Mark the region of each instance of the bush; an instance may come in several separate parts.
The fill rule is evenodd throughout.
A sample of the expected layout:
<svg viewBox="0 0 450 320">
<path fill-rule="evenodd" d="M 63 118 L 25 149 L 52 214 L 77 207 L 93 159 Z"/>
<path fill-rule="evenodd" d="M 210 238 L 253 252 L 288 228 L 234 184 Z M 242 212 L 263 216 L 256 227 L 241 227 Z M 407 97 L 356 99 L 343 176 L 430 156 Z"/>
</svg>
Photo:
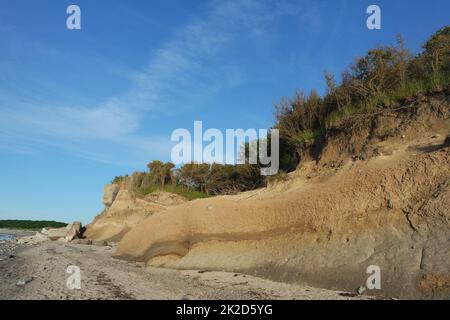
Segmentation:
<svg viewBox="0 0 450 320">
<path fill-rule="evenodd" d="M 175 166 L 171 163 L 170 162 L 164 163 L 158 160 L 156 160 L 151 162 L 146 166 L 149 168 L 150 172 L 150 176 L 153 183 L 160 183 L 162 187 L 163 186 L 168 182 L 172 181 L 172 177 L 171 179 L 172 174 L 172 170 Z"/>
<path fill-rule="evenodd" d="M 135 190 L 138 194 L 143 195 L 147 195 L 153 193 L 162 191 L 177 194 L 182 196 L 188 200 L 192 200 L 206 198 L 209 196 L 205 193 L 201 192 L 185 187 L 177 185 L 167 185 L 163 187 L 158 185 L 154 185 L 146 188 L 139 188 Z"/>
<path fill-rule="evenodd" d="M 126 176 L 117 176 L 110 182 L 113 184 L 120 184 L 125 180 Z"/>
<path fill-rule="evenodd" d="M 348 119 L 369 114 L 380 108 L 385 108 L 396 105 L 403 100 L 411 98 L 417 94 L 436 90 L 441 90 L 450 83 L 450 27 L 446 26 L 434 34 L 423 46 L 423 52 L 414 57 L 405 46 L 402 37 L 398 36 L 396 45 L 379 47 L 369 51 L 365 56 L 356 59 L 355 63 L 343 72 L 341 85 L 336 84 L 334 75 L 326 74 L 327 92 L 322 99 L 314 90 L 307 96 L 301 92 L 297 92 L 293 99 L 283 99 L 275 106 L 276 128 L 280 129 L 281 139 L 286 144 L 280 150 L 280 159 L 293 159 L 297 155 L 304 154 L 304 150 L 310 148 L 312 144 L 317 144 L 328 130 L 342 126 Z"/>
<path fill-rule="evenodd" d="M 427 76 L 430 77 L 433 84 L 436 89 L 442 89 L 442 87 L 448 80 L 448 76 L 450 72 L 450 27 L 444 27 L 436 32 L 425 44 L 423 47 L 424 51 L 421 57 L 421 63 L 425 65 L 423 68 L 426 72 Z"/>
<path fill-rule="evenodd" d="M 252 190 L 264 186 L 266 182 L 264 177 L 260 175 L 260 166 L 247 164 L 237 165 L 209 164 L 200 164 L 192 163 L 186 164 L 178 169 L 172 169 L 164 174 L 165 178 L 170 177 L 173 183 L 169 184 L 162 184 L 160 180 L 161 175 L 155 174 L 165 165 L 161 162 L 152 161 L 150 173 L 137 172 L 132 175 L 131 184 L 133 190 L 142 195 L 148 194 L 159 191 L 171 192 L 185 196 L 189 200 L 215 195 L 234 194 L 238 192 Z"/>
<path fill-rule="evenodd" d="M 266 180 L 260 175 L 260 167 L 256 165 L 245 164 L 237 165 L 209 164 L 201 164 L 191 163 L 183 166 L 178 170 L 176 174 L 179 184 L 191 189 L 203 192 L 209 195 L 229 194 L 233 194 L 238 192 L 251 190 L 263 186 Z"/>
</svg>

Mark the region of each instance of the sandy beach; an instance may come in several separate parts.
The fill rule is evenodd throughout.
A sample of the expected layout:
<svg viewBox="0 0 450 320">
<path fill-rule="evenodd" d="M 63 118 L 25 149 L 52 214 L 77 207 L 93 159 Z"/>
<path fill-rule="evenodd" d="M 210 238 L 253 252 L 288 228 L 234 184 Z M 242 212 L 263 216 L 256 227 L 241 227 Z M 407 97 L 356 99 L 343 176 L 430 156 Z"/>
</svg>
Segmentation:
<svg viewBox="0 0 450 320">
<path fill-rule="evenodd" d="M 49 299 L 60 300 L 111 299 L 115 300 L 140 299 L 170 299 L 174 300 L 221 299 L 300 299 L 304 300 L 317 299 L 369 299 L 369 297 L 350 297 L 344 293 L 321 289 L 274 282 L 246 275 L 231 273 L 202 271 L 186 271 L 152 268 L 147 268 L 141 263 L 128 262 L 112 258 L 113 246 L 99 247 L 48 241 L 34 246 L 17 246 L 13 257 L 3 257 L 0 263 L 0 299 L 12 300 L 17 299 L 30 299 L 34 300 Z M 69 276 L 66 272 L 67 267 L 73 265 L 78 266 L 81 271 L 81 290 L 68 290 L 66 283 Z M 18 287 L 18 281 L 26 279 L 28 283 Z"/>
</svg>

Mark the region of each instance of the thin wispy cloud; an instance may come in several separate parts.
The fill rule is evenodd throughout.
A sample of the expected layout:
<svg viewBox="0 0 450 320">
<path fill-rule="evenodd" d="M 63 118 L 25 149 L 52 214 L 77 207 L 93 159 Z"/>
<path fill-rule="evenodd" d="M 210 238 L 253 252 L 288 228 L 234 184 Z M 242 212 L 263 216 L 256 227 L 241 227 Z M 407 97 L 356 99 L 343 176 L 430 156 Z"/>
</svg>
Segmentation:
<svg viewBox="0 0 450 320">
<path fill-rule="evenodd" d="M 261 37 L 268 33 L 273 22 L 284 15 L 296 15 L 306 8 L 301 1 L 264 2 L 253 0 L 233 0 L 231 1 L 211 1 L 205 15 L 193 18 L 158 49 L 149 53 L 149 62 L 143 69 L 133 71 L 125 77 L 131 81 L 128 89 L 119 94 L 113 94 L 102 102 L 91 105 L 74 105 L 69 102 L 46 101 L 37 95 L 34 101 L 32 95 L 27 97 L 25 102 L 23 98 L 10 94 L 0 100 L 0 124 L 3 134 L 0 138 L 1 151 L 29 152 L 33 147 L 39 149 L 40 145 L 55 147 L 82 157 L 104 162 L 129 161 L 142 157 L 147 159 L 168 156 L 171 144 L 168 137 L 141 134 L 144 118 L 149 117 L 156 121 L 165 115 L 174 114 L 195 108 L 225 87 L 237 85 L 246 78 L 239 69 L 231 64 L 227 64 L 222 52 L 236 40 L 244 35 L 248 37 Z M 211 64 L 216 68 L 206 68 Z"/>
</svg>

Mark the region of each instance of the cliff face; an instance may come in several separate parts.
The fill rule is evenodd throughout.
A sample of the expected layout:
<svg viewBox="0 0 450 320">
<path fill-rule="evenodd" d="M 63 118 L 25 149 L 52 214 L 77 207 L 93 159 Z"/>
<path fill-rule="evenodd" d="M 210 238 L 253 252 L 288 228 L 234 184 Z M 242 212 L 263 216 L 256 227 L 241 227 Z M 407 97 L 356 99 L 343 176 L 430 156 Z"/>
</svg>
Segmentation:
<svg viewBox="0 0 450 320">
<path fill-rule="evenodd" d="M 169 207 L 180 204 L 185 202 L 185 199 L 177 195 L 161 192 L 155 193 L 145 196 L 141 196 L 135 193 L 132 188 L 132 183 L 133 177 L 130 177 L 120 184 L 113 184 L 105 186 L 104 190 L 103 201 L 105 208 L 101 214 L 95 218 L 93 222 L 87 226 L 85 234 L 87 238 L 96 240 L 119 241 L 129 231 L 145 219 L 158 212 L 164 211 Z"/>
<path fill-rule="evenodd" d="M 319 160 L 303 164 L 287 182 L 235 196 L 220 197 L 193 201 L 150 216 L 125 235 L 120 243 L 115 256 L 119 258 L 144 261 L 150 265 L 184 269 L 195 268 L 243 272 L 278 280 L 352 291 L 367 282 L 367 267 L 374 265 L 381 267 L 382 289 L 370 293 L 407 298 L 416 297 L 448 297 L 450 289 L 450 138 L 449 102 L 447 96 L 436 101 L 419 101 L 412 111 L 377 116 L 376 122 L 368 127 L 364 125 L 350 133 L 344 132 L 331 137 Z"/>
<path fill-rule="evenodd" d="M 249 199 L 234 197 L 195 201 L 150 217 L 126 235 L 119 245 L 116 257 L 147 262 L 151 265 L 185 269 L 205 269 L 237 271 L 289 282 L 297 282 L 337 289 L 353 290 L 365 283 L 367 266 L 378 265 L 382 271 L 384 294 L 411 297 L 430 295 L 448 294 L 450 262 L 450 169 L 450 149 L 446 148 L 432 154 L 410 155 L 402 154 L 392 163 L 385 163 L 386 159 L 378 159 L 373 162 L 350 165 L 334 176 L 319 182 L 297 181 L 280 194 L 269 189 L 259 194 L 254 193 L 248 194 Z M 439 277 L 436 288 L 426 281 Z"/>
</svg>

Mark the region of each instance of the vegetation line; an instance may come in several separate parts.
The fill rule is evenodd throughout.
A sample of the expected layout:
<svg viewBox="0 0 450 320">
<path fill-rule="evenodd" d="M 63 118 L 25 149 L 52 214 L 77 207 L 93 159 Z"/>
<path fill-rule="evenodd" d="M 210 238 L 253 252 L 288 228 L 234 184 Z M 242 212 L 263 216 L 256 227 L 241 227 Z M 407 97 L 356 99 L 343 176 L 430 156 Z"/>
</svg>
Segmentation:
<svg viewBox="0 0 450 320">
<path fill-rule="evenodd" d="M 358 124 L 361 119 L 366 119 L 385 112 L 397 112 L 412 106 L 403 106 L 417 95 L 447 90 L 450 85 L 450 26 L 446 26 L 435 33 L 423 46 L 423 50 L 415 56 L 406 48 L 402 37 L 398 35 L 396 45 L 383 46 L 371 50 L 363 57 L 357 58 L 355 62 L 342 73 L 340 85 L 336 83 L 335 75 L 325 74 L 327 90 L 323 98 L 314 90 L 308 95 L 301 91 L 297 92 L 292 99 L 282 99 L 275 107 L 276 122 L 273 128 L 280 129 L 280 173 L 269 180 L 278 181 L 287 179 L 287 173 L 296 169 L 303 154 L 307 154 L 312 148 L 325 145 L 330 132 L 343 131 Z M 141 194 L 147 194 L 160 190 L 176 193 L 184 196 L 190 200 L 214 195 L 229 194 L 256 189 L 266 185 L 268 179 L 260 174 L 261 164 L 253 165 L 247 164 L 237 165 L 205 164 L 189 163 L 175 170 L 173 164 L 154 161 L 148 164 L 149 172 L 133 174 L 132 187 Z M 116 177 L 113 183 L 121 183 L 125 177 Z M 242 158 L 246 160 L 248 156 L 245 151 Z M 247 143 L 243 150 L 249 150 Z"/>
</svg>

